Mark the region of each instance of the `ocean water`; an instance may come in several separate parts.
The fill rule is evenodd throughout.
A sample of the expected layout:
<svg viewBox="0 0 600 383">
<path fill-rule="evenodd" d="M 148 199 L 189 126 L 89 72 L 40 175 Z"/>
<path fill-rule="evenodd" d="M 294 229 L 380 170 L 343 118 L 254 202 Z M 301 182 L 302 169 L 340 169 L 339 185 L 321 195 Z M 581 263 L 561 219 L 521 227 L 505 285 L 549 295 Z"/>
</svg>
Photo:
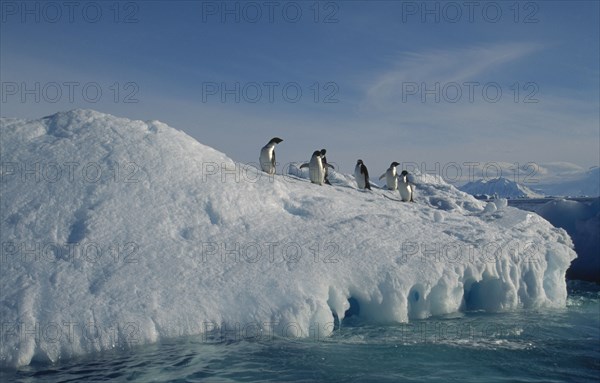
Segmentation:
<svg viewBox="0 0 600 383">
<path fill-rule="evenodd" d="M 403 325 L 369 325 L 361 322 L 360 315 L 347 318 L 331 337 L 322 338 L 317 335 L 302 339 L 292 337 L 278 338 L 267 335 L 243 336 L 233 330 L 224 334 L 173 339 L 154 344 L 100 353 L 63 361 L 52 365 L 35 364 L 16 370 L 0 371 L 0 382 L 64 382 L 119 381 L 160 382 L 252 382 L 256 381 L 353 382 L 598 382 L 600 378 L 600 285 L 570 281 L 568 305 L 563 309 L 495 313 L 471 312 L 416 321 Z"/>
</svg>

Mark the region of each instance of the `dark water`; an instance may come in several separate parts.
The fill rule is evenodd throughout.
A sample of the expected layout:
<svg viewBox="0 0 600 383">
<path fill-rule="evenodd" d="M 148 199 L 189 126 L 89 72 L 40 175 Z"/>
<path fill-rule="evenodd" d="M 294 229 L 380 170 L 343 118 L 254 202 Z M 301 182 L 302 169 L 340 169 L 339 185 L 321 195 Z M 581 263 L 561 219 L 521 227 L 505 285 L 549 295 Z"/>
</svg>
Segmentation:
<svg viewBox="0 0 600 383">
<path fill-rule="evenodd" d="M 95 381 L 184 382 L 323 381 L 352 382 L 598 382 L 600 378 L 600 285 L 577 282 L 569 284 L 569 301 L 565 309 L 490 314 L 479 312 L 471 312 L 448 317 L 432 318 L 403 325 L 367 325 L 360 322 L 360 318 L 352 317 L 345 321 L 332 337 L 317 339 L 281 339 L 255 340 L 207 339 L 200 337 L 174 339 L 151 345 L 90 355 L 52 365 L 33 365 L 14 371 L 1 371 L 0 382 L 72 382 Z"/>
</svg>

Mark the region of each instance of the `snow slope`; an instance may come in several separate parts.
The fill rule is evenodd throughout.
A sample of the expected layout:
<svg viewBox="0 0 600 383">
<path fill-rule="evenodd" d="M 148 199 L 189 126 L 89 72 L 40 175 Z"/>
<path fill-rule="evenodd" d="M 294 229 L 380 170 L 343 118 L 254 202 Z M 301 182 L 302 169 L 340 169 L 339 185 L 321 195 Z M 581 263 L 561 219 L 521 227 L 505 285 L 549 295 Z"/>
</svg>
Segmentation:
<svg viewBox="0 0 600 383">
<path fill-rule="evenodd" d="M 496 195 L 501 198 L 534 198 L 543 197 L 543 195 L 532 190 L 526 186 L 502 177 L 486 180 L 481 179 L 476 181 L 470 182 L 458 188 L 459 189 L 474 196 L 481 195 L 487 195 L 492 196 Z"/>
<path fill-rule="evenodd" d="M 228 159 L 225 155 L 158 121 L 133 121 L 88 110 L 76 110 L 33 121 L 1 119 L 2 164 L 0 314 L 2 321 L 1 366 L 25 366 L 33 361 L 48 362 L 87 353 L 157 341 L 162 338 L 199 334 L 241 337 L 285 336 L 326 337 L 343 318 L 352 301 L 362 321 L 392 323 L 472 309 L 492 311 L 564 306 L 566 298 L 565 272 L 575 256 L 569 236 L 537 215 L 506 206 L 505 199 L 487 205 L 441 181 L 427 176 L 417 177 L 417 203 L 399 203 L 383 197 L 384 191 L 362 192 L 355 189 L 351 176 L 333 174 L 337 186 L 316 186 L 299 177 L 278 175 L 271 177 Z M 285 141 L 276 150 L 285 151 Z"/>
</svg>

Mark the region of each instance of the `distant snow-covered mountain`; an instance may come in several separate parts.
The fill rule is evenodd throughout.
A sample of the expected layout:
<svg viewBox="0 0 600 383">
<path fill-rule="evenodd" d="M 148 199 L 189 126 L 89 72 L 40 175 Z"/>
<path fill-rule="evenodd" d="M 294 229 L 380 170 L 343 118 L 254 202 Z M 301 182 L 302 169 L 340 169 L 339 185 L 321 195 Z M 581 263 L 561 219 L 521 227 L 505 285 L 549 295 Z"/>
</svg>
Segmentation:
<svg viewBox="0 0 600 383">
<path fill-rule="evenodd" d="M 540 181 L 540 184 L 536 185 L 536 189 L 542 190 L 546 195 L 579 197 L 583 196 L 594 197 L 600 196 L 600 167 L 594 167 L 586 171 L 572 175 L 563 177 L 562 179 L 548 182 Z"/>
<path fill-rule="evenodd" d="M 459 187 L 460 190 L 475 196 L 483 195 L 494 196 L 494 195 L 500 198 L 536 198 L 543 197 L 543 194 L 536 192 L 525 186 L 519 183 L 515 182 L 503 177 L 486 180 L 483 179 L 471 182 Z"/>
</svg>

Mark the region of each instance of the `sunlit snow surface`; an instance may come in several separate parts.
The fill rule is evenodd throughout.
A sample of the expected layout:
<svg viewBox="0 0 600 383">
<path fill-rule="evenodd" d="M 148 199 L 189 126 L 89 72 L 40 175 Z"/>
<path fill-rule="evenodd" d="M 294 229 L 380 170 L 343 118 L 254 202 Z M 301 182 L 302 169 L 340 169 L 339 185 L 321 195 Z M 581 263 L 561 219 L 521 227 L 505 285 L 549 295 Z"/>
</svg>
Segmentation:
<svg viewBox="0 0 600 383">
<path fill-rule="evenodd" d="M 2 322 L 1 366 L 25 366 L 33 360 L 46 362 L 105 349 L 153 342 L 164 338 L 205 333 L 216 334 L 222 329 L 268 333 L 277 336 L 328 336 L 354 301 L 360 318 L 367 323 L 397 323 L 464 310 L 500 311 L 566 304 L 565 272 L 575 257 L 570 238 L 537 215 L 506 206 L 503 200 L 489 206 L 431 176 L 416 177 L 416 203 L 401 203 L 385 197 L 398 198 L 398 194 L 376 189 L 371 192 L 358 191 L 351 176 L 331 174 L 332 186 L 316 186 L 301 177 L 287 175 L 266 176 L 160 122 L 131 121 L 87 110 L 78 110 L 31 121 L 1 119 L 2 177 L 0 315 Z M 285 140 L 276 150 L 285 149 Z"/>
</svg>

